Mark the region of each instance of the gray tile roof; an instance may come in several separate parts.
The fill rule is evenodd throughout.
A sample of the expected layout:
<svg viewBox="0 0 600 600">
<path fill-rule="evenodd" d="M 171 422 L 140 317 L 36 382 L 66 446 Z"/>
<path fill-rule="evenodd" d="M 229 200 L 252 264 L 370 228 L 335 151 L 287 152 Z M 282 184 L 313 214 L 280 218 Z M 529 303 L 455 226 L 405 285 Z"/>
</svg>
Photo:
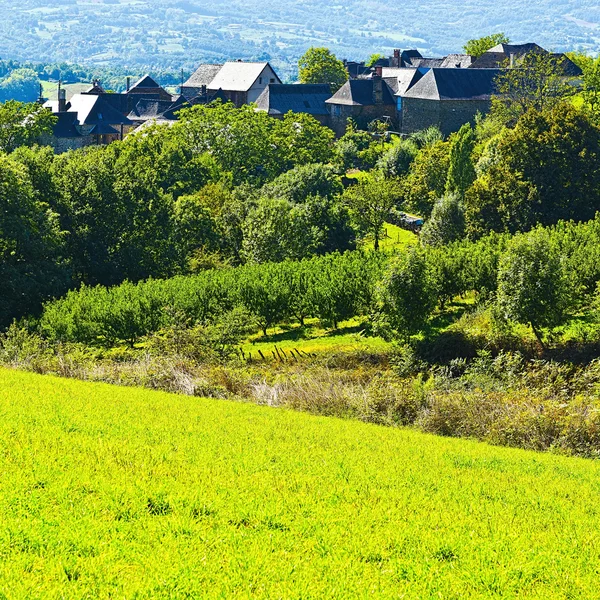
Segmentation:
<svg viewBox="0 0 600 600">
<path fill-rule="evenodd" d="M 56 113 L 57 120 L 53 127 L 53 135 L 58 138 L 72 138 L 81 137 L 81 134 L 77 128 L 78 123 L 77 114 L 66 112 Z"/>
<path fill-rule="evenodd" d="M 222 89 L 224 91 L 248 91 L 268 66 L 270 66 L 268 62 L 226 62 L 219 71 L 208 87 L 212 90 Z M 276 83 L 281 83 L 276 74 Z"/>
<path fill-rule="evenodd" d="M 417 68 L 383 68 L 383 77 L 397 97 L 401 96 L 417 82 L 420 80 L 423 75 Z"/>
<path fill-rule="evenodd" d="M 145 75 L 139 80 L 130 87 L 130 90 L 141 88 L 146 88 L 155 89 L 161 87 L 157 82 L 148 75 Z"/>
<path fill-rule="evenodd" d="M 374 105 L 374 79 L 350 79 L 325 103 L 329 104 L 340 105 L 369 106 Z M 395 105 L 395 100 L 392 91 L 386 81 L 382 79 L 383 89 L 383 105 Z"/>
<path fill-rule="evenodd" d="M 326 84 L 269 84 L 257 99 L 257 108 L 272 115 L 283 115 L 290 111 L 315 115 L 327 115 L 328 111 L 325 103 L 331 96 L 330 86 Z"/>
<path fill-rule="evenodd" d="M 183 87 L 201 88 L 204 85 L 209 86 L 222 67 L 220 64 L 201 64 L 198 68 L 183 85 Z"/>
<path fill-rule="evenodd" d="M 495 69 L 464 69 L 434 68 L 429 71 L 402 96 L 406 98 L 414 98 L 430 100 L 489 100 L 496 91 L 496 79 L 501 70 Z"/>
<path fill-rule="evenodd" d="M 470 55 L 462 54 L 450 54 L 443 59 L 441 66 L 443 68 L 468 68 L 472 65 L 474 61 L 474 57 Z"/>
</svg>

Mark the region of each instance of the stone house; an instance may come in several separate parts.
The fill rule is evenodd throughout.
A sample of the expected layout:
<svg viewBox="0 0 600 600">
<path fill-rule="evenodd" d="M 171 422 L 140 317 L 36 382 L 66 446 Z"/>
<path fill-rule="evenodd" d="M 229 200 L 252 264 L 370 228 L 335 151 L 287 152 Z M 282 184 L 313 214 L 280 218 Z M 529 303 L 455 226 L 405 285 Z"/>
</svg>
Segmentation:
<svg viewBox="0 0 600 600">
<path fill-rule="evenodd" d="M 233 61 L 221 65 L 207 64 L 201 65 L 187 81 L 182 85 L 181 92 L 184 97 L 191 101 L 198 96 L 207 95 L 215 97 L 219 93 L 238 107 L 255 102 L 269 84 L 282 84 L 280 79 L 268 62 L 255 62 Z"/>
<path fill-rule="evenodd" d="M 402 133 L 409 134 L 436 125 L 445 136 L 459 129 L 465 123 L 473 123 L 477 113 L 487 114 L 491 107 L 491 99 L 496 90 L 496 79 L 500 71 L 495 69 L 432 68 L 406 91 L 400 95 L 400 120 Z"/>
<path fill-rule="evenodd" d="M 349 79 L 330 99 L 326 100 L 330 117 L 330 126 L 338 136 L 344 135 L 348 121 L 351 117 L 360 129 L 366 129 L 371 121 L 380 120 L 388 122 L 393 128 L 397 125 L 396 112 L 396 101 L 393 90 L 386 79 L 382 78 L 382 69 L 380 67 L 371 79 Z"/>
<path fill-rule="evenodd" d="M 181 89 L 181 94 L 189 101 L 200 95 L 205 95 L 209 86 L 223 65 L 219 64 L 201 64 L 198 68 L 182 86 Z"/>
<path fill-rule="evenodd" d="M 206 89 L 210 92 L 222 91 L 227 98 L 237 107 L 257 101 L 260 95 L 269 84 L 281 84 L 281 81 L 268 62 L 246 62 L 238 61 L 234 62 L 226 62 Z"/>
<path fill-rule="evenodd" d="M 257 103 L 257 110 L 264 111 L 276 118 L 281 118 L 290 111 L 297 113 L 306 113 L 311 115 L 323 125 L 329 125 L 329 112 L 326 102 L 331 96 L 330 86 L 326 84 L 269 84 L 258 98 Z"/>
<path fill-rule="evenodd" d="M 103 94 L 89 93 L 76 94 L 67 102 L 64 89 L 59 89 L 57 101 L 48 101 L 43 105 L 52 111 L 57 118 L 52 134 L 41 141 L 51 146 L 58 152 L 64 152 L 68 150 L 95 144 L 107 144 L 119 139 L 123 139 L 124 134 L 133 124 L 129 119 L 105 100 Z"/>
</svg>

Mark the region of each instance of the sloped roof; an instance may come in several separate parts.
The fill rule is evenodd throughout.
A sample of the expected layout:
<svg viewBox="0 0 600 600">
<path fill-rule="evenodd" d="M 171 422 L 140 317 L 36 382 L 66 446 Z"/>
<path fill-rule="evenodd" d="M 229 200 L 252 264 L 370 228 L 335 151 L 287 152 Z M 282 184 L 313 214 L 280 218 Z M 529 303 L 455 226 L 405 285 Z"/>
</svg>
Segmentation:
<svg viewBox="0 0 600 600">
<path fill-rule="evenodd" d="M 373 87 L 374 79 L 350 79 L 329 99 L 325 101 L 328 104 L 344 105 L 363 106 L 369 106 L 375 104 L 373 99 L 374 91 Z M 395 105 L 395 102 L 392 91 L 386 82 L 382 79 L 383 87 L 383 105 Z"/>
<path fill-rule="evenodd" d="M 464 54 L 450 54 L 444 58 L 441 65 L 441 68 L 467 68 L 471 66 L 474 61 L 474 57 L 470 55 Z"/>
<path fill-rule="evenodd" d="M 99 123 L 94 125 L 89 132 L 90 134 L 99 135 L 115 135 L 120 133 L 108 123 Z"/>
<path fill-rule="evenodd" d="M 223 66 L 219 64 L 201 64 L 183 85 L 183 87 L 201 87 L 204 85 L 209 86 L 217 74 Z"/>
<path fill-rule="evenodd" d="M 452 69 L 434 68 L 429 71 L 402 96 L 406 98 L 414 98 L 430 100 L 489 100 L 496 91 L 496 79 L 501 70 L 495 69 Z"/>
<path fill-rule="evenodd" d="M 81 134 L 77 128 L 78 123 L 77 114 L 66 112 L 56 113 L 57 120 L 53 126 L 53 135 L 58 138 L 68 138 L 81 137 Z"/>
<path fill-rule="evenodd" d="M 139 80 L 131 86 L 129 91 L 135 89 L 146 88 L 155 89 L 161 87 L 155 80 L 148 75 L 145 75 Z"/>
<path fill-rule="evenodd" d="M 81 125 L 90 125 L 104 123 L 113 125 L 118 124 L 131 124 L 130 120 L 117 110 L 104 101 L 102 96 L 95 95 L 75 94 L 67 104 L 67 112 L 76 112 Z"/>
<path fill-rule="evenodd" d="M 424 75 L 416 68 L 383 68 L 383 78 L 397 96 L 401 96 L 417 82 Z"/>
<path fill-rule="evenodd" d="M 444 58 L 412 58 L 409 66 L 415 67 L 434 68 L 441 68 L 444 62 Z"/>
<path fill-rule="evenodd" d="M 330 86 L 326 84 L 269 84 L 258 98 L 257 103 L 258 109 L 267 112 L 272 115 L 283 115 L 290 111 L 315 115 L 324 115 L 328 114 L 325 103 L 331 96 Z"/>
<path fill-rule="evenodd" d="M 471 68 L 498 68 L 506 65 L 512 55 L 518 58 L 523 56 L 531 52 L 536 52 L 545 53 L 546 51 L 536 43 L 527 43 L 525 44 L 498 44 L 484 53 L 472 63 Z"/>
<path fill-rule="evenodd" d="M 268 66 L 270 66 L 268 62 L 226 62 L 219 71 L 208 87 L 212 90 L 235 91 L 248 91 Z M 282 83 L 275 73 L 276 83 Z"/>
<path fill-rule="evenodd" d="M 143 121 L 163 115 L 172 105 L 172 103 L 168 101 L 164 101 L 142 98 L 144 99 L 140 99 L 128 116 L 129 119 L 135 121 Z"/>
<path fill-rule="evenodd" d="M 494 53 L 501 53 L 508 57 L 512 54 L 520 56 L 533 51 L 538 51 L 546 52 L 542 47 L 535 43 L 513 44 L 509 44 L 501 43 L 489 49 L 487 52 Z"/>
</svg>

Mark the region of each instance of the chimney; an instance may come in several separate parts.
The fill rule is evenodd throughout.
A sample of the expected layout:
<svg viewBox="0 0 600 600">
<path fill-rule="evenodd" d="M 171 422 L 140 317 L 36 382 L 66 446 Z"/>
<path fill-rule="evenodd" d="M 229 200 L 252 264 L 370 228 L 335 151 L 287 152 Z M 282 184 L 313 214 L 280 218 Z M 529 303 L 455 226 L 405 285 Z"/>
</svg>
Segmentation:
<svg viewBox="0 0 600 600">
<path fill-rule="evenodd" d="M 377 78 L 381 79 L 382 77 L 383 71 L 383 67 L 381 66 L 376 66 L 375 69 L 373 76 L 373 78 Z"/>
<path fill-rule="evenodd" d="M 207 87 L 206 85 L 202 85 L 201 88 L 201 96 L 206 96 L 207 92 Z"/>
<path fill-rule="evenodd" d="M 66 90 L 60 87 L 60 83 L 59 85 L 58 92 L 58 112 L 65 112 L 66 110 Z"/>
<path fill-rule="evenodd" d="M 383 80 L 380 75 L 379 77 L 375 75 L 372 79 L 373 91 L 373 104 L 378 105 L 383 104 Z"/>
<path fill-rule="evenodd" d="M 509 62 L 510 60 L 510 68 L 514 68 L 515 60 L 515 56 L 512 52 L 510 55 Z"/>
<path fill-rule="evenodd" d="M 131 81 L 131 77 L 128 76 L 126 79 L 126 91 L 128 92 L 130 91 Z"/>
<path fill-rule="evenodd" d="M 393 57 L 392 66 L 399 68 L 401 66 L 400 61 L 401 53 L 400 49 L 394 49 Z"/>
</svg>

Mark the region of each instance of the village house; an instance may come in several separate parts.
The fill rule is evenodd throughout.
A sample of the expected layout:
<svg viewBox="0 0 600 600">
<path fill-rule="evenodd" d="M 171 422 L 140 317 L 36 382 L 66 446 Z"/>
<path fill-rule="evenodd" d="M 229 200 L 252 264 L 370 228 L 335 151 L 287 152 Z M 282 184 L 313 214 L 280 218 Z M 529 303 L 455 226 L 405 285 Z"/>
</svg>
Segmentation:
<svg viewBox="0 0 600 600">
<path fill-rule="evenodd" d="M 413 85 L 398 97 L 401 128 L 401 133 L 410 134 L 435 125 L 446 136 L 459 129 L 464 124 L 469 122 L 474 123 L 477 113 L 487 114 L 491 107 L 491 99 L 496 90 L 496 79 L 501 71 L 497 69 L 431 68 Z"/>
<path fill-rule="evenodd" d="M 389 123 L 393 129 L 396 124 L 396 102 L 393 90 L 388 83 L 382 76 L 382 68 L 378 67 L 376 73 L 369 79 L 349 79 L 331 98 L 326 101 L 329 111 L 329 125 L 337 135 L 343 135 L 347 126 L 348 119 L 352 118 L 359 128 L 366 129 L 371 121 L 380 120 Z"/>
<path fill-rule="evenodd" d="M 263 111 L 276 118 L 281 118 L 290 111 L 297 113 L 306 113 L 311 115 L 323 125 L 329 125 L 329 112 L 326 102 L 331 96 L 330 86 L 326 84 L 269 84 L 258 98 L 257 103 L 257 110 Z"/>
<path fill-rule="evenodd" d="M 104 100 L 102 95 L 81 93 L 75 95 L 67 102 L 65 89 L 58 89 L 58 100 L 45 102 L 44 106 L 50 109 L 57 117 L 57 121 L 53 127 L 52 135 L 47 136 L 43 143 L 50 145 L 58 152 L 62 152 L 95 144 L 107 144 L 118 139 L 122 139 L 128 127 L 132 126 L 132 122 L 125 116 Z"/>
<path fill-rule="evenodd" d="M 282 84 L 280 79 L 268 62 L 255 62 L 233 61 L 218 65 L 206 64 L 200 66 L 188 80 L 182 85 L 181 92 L 189 101 L 199 94 L 206 93 L 214 95 L 220 93 L 237 107 L 256 102 L 263 91 L 270 84 Z"/>
</svg>

